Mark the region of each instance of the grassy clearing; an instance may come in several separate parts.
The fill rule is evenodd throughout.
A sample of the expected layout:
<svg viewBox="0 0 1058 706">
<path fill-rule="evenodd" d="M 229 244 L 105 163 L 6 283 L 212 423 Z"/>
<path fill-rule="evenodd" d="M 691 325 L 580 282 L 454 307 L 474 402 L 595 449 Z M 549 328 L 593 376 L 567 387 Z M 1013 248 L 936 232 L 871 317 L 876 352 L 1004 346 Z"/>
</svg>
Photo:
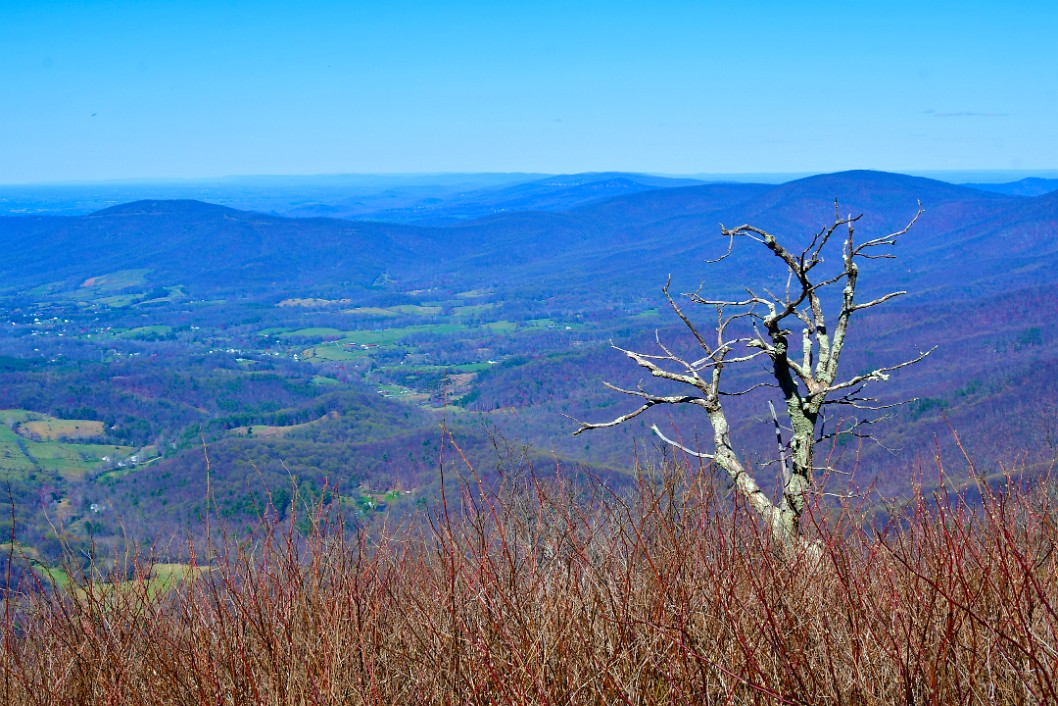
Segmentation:
<svg viewBox="0 0 1058 706">
<path fill-rule="evenodd" d="M 497 321 L 483 324 L 482 328 L 488 329 L 494 333 L 499 334 L 508 334 L 518 330 L 518 325 L 513 322 L 507 321 Z"/>
<path fill-rule="evenodd" d="M 60 591 L 67 591 L 77 588 L 77 583 L 66 570 L 59 567 L 51 567 L 38 563 L 31 563 L 34 572 L 45 586 L 52 587 Z"/>
<path fill-rule="evenodd" d="M 319 419 L 299 424 L 284 426 L 260 425 L 256 425 L 236 427 L 230 430 L 231 434 L 237 436 L 243 436 L 259 438 L 281 437 L 292 431 L 308 428 L 329 417 L 325 416 Z"/>
<path fill-rule="evenodd" d="M 11 426 L 29 421 L 51 418 L 46 415 L 36 413 L 28 410 L 18 409 L 0 409 L 0 424 L 5 424 Z"/>
<path fill-rule="evenodd" d="M 479 326 L 469 325 L 459 320 L 495 307 L 494 303 L 456 308 L 452 319 L 442 323 L 433 323 L 349 331 L 345 331 L 331 327 L 319 327 L 296 329 L 271 328 L 260 331 L 263 336 L 273 336 L 281 340 L 304 339 L 318 339 L 322 342 L 302 350 L 299 354 L 304 358 L 324 362 L 347 362 L 369 355 L 373 349 L 397 345 L 410 336 L 421 334 L 440 336 L 453 336 L 483 330 L 495 335 L 505 335 L 520 331 L 539 331 L 582 327 L 575 324 L 564 325 L 550 318 L 538 318 L 517 322 L 502 320 L 483 323 Z M 443 310 L 442 306 L 401 305 L 387 308 L 367 307 L 345 310 L 349 313 L 391 318 L 397 314 L 435 316 Z"/>
<path fill-rule="evenodd" d="M 487 304 L 467 305 L 461 306 L 453 309 L 453 315 L 457 317 L 467 317 L 480 315 L 496 308 L 498 306 L 494 303 L 485 303 Z"/>
<path fill-rule="evenodd" d="M 173 331 L 172 327 L 164 325 L 148 325 L 129 329 L 116 334 L 117 338 L 132 340 L 147 340 L 170 335 Z"/>
<path fill-rule="evenodd" d="M 81 289 L 88 289 L 96 293 L 103 292 L 116 292 L 131 287 L 143 286 L 146 282 L 146 277 L 149 273 L 150 269 L 128 269 L 86 279 L 81 285 Z"/>
<path fill-rule="evenodd" d="M 549 318 L 535 318 L 517 322 L 506 320 L 500 320 L 481 324 L 482 328 L 488 329 L 497 334 L 509 334 L 518 331 L 530 331 L 564 329 L 567 326 Z"/>
<path fill-rule="evenodd" d="M 435 316 L 441 314 L 442 310 L 442 306 L 416 305 L 397 305 L 389 308 L 390 310 L 398 314 L 420 316 Z"/>
<path fill-rule="evenodd" d="M 533 319 L 527 319 L 522 325 L 530 329 L 554 329 L 565 328 L 566 325 L 561 324 L 553 319 L 547 318 L 537 318 Z"/>
<path fill-rule="evenodd" d="M 70 481 L 80 480 L 88 473 L 105 464 L 104 458 L 121 459 L 134 455 L 136 447 L 112 445 L 90 444 L 66 444 L 55 442 L 29 442 L 29 451 L 43 469 L 57 472 L 64 479 Z"/>
<path fill-rule="evenodd" d="M 165 296 L 148 299 L 144 299 L 139 302 L 141 304 L 155 304 L 161 302 L 174 302 L 186 297 L 187 295 L 182 284 L 174 286 L 164 287 L 167 293 Z"/>
<path fill-rule="evenodd" d="M 355 345 L 392 345 L 411 335 L 418 334 L 432 334 L 442 336 L 453 335 L 468 330 L 464 325 L 452 323 L 440 323 L 436 324 L 421 324 L 370 331 L 361 331 L 351 332 L 340 342 Z"/>
<path fill-rule="evenodd" d="M 327 327 L 311 327 L 292 330 L 280 328 L 272 328 L 261 331 L 261 334 L 273 336 L 280 339 L 301 338 L 336 338 L 344 335 L 342 331 L 338 329 Z"/>
<path fill-rule="evenodd" d="M 67 286 L 60 282 L 52 282 L 39 285 L 29 289 L 20 291 L 26 298 L 38 299 L 43 298 L 63 289 Z"/>
<path fill-rule="evenodd" d="M 342 384 L 337 379 L 320 375 L 316 375 L 311 378 L 312 383 L 319 386 L 333 386 Z"/>
<path fill-rule="evenodd" d="M 182 583 L 201 575 L 204 570 L 200 567 L 195 567 L 182 563 L 156 563 L 151 566 L 150 577 L 157 591 L 167 591 L 175 588 Z"/>
<path fill-rule="evenodd" d="M 478 298 L 491 295 L 495 293 L 490 290 L 482 289 L 474 289 L 456 293 L 454 296 L 461 299 L 467 299 Z"/>
<path fill-rule="evenodd" d="M 302 329 L 299 333 L 305 331 L 328 331 L 327 337 L 334 337 L 338 340 L 328 341 L 302 351 L 302 357 L 324 361 L 348 361 L 367 355 L 372 348 L 380 348 L 395 345 L 411 335 L 425 333 L 443 336 L 456 334 L 468 330 L 464 325 L 454 323 L 424 324 L 371 330 L 343 332 L 332 329 Z"/>
<path fill-rule="evenodd" d="M 377 392 L 382 396 L 389 399 L 397 399 L 405 403 L 423 405 L 430 401 L 431 397 L 430 393 L 419 392 L 403 386 L 388 384 L 382 384 L 377 387 Z"/>
<path fill-rule="evenodd" d="M 36 465 L 20 450 L 18 435 L 10 428 L 3 426 L 0 430 L 0 473 L 6 479 L 20 479 L 35 469 Z M 26 445 L 28 442 L 22 441 Z"/>
<path fill-rule="evenodd" d="M 421 405 L 428 402 L 431 398 L 430 394 L 413 390 L 404 386 L 391 384 L 381 384 L 377 386 L 377 392 L 382 396 L 391 399 L 398 399 L 406 403 Z"/>
<path fill-rule="evenodd" d="M 31 567 L 43 585 L 54 589 L 60 593 L 81 601 L 100 599 L 112 604 L 123 595 L 134 595 L 138 593 L 150 600 L 161 599 L 184 583 L 202 575 L 205 569 L 182 563 L 153 563 L 145 567 L 144 574 L 131 580 L 115 580 L 115 576 L 101 576 L 95 571 L 84 572 L 65 566 L 49 566 L 34 560 L 30 560 Z"/>
<path fill-rule="evenodd" d="M 377 386 L 377 391 L 385 396 L 392 397 L 397 397 L 406 395 L 412 392 L 410 389 L 403 386 L 391 384 L 382 384 Z"/>
<path fill-rule="evenodd" d="M 149 464 L 161 458 L 156 446 L 150 445 L 137 450 L 134 454 L 124 454 L 118 457 L 122 459 L 123 466 L 118 466 L 98 475 L 95 480 L 101 484 L 111 483 L 141 470 Z M 127 459 L 133 456 L 137 457 L 137 463 L 130 463 Z"/>
<path fill-rule="evenodd" d="M 127 458 L 135 453 L 135 447 L 116 445 L 84 443 L 82 440 L 102 437 L 103 423 L 89 420 L 64 420 L 24 410 L 0 410 L 0 471 L 17 474 L 24 474 L 39 468 L 57 473 L 66 480 L 78 480 L 106 463 L 104 456 L 114 460 Z"/>
<path fill-rule="evenodd" d="M 94 298 L 96 303 L 113 308 L 126 308 L 138 302 L 140 298 L 140 294 L 124 294 Z"/>
<path fill-rule="evenodd" d="M 411 493 L 410 492 L 393 489 L 383 492 L 373 492 L 361 488 L 358 494 L 352 498 L 348 504 L 364 513 L 377 512 L 383 511 L 389 504 Z"/>
<path fill-rule="evenodd" d="M 367 357 L 368 352 L 358 347 L 345 346 L 337 343 L 330 343 L 303 350 L 300 355 L 303 359 L 310 360 L 314 360 L 318 362 L 341 362 L 350 361 Z"/>
<path fill-rule="evenodd" d="M 360 307 L 344 310 L 343 313 L 354 315 L 375 317 L 392 318 L 403 316 L 435 316 L 440 315 L 443 309 L 441 305 L 409 304 L 405 305 L 396 305 L 389 307 Z"/>
<path fill-rule="evenodd" d="M 347 304 L 351 303 L 352 299 L 333 299 L 311 298 L 288 298 L 279 302 L 276 306 L 280 308 L 299 307 L 315 308 Z"/>
<path fill-rule="evenodd" d="M 41 440 L 54 441 L 76 441 L 98 439 L 104 435 L 104 426 L 102 421 L 76 420 L 65 420 L 48 417 L 43 419 L 22 422 L 16 430 L 24 436 L 31 435 Z"/>
<path fill-rule="evenodd" d="M 114 308 L 123 308 L 138 304 L 178 301 L 186 297 L 186 293 L 182 285 L 164 287 L 165 295 L 146 299 L 151 293 L 146 276 L 151 270 L 129 270 L 87 279 L 79 288 L 58 293 L 56 297 L 81 304 L 86 303 L 93 303 Z M 140 290 L 135 292 L 127 291 L 134 288 Z"/>
<path fill-rule="evenodd" d="M 228 432 L 235 436 L 270 437 L 280 437 L 292 431 L 309 428 L 328 419 L 339 419 L 341 415 L 336 411 L 331 411 L 317 419 L 302 423 L 282 426 L 276 425 L 257 425 L 234 427 Z"/>
<path fill-rule="evenodd" d="M 342 313 L 357 316 L 382 317 L 393 318 L 399 315 L 387 308 L 373 307 L 359 307 L 350 309 L 343 310 Z"/>
</svg>

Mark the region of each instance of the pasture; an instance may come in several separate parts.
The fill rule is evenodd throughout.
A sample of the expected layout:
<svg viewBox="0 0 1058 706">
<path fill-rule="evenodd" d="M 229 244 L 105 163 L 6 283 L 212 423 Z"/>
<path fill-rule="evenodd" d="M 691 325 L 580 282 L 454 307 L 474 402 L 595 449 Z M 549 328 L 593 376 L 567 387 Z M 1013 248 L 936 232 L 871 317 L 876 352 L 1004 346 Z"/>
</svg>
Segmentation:
<svg viewBox="0 0 1058 706">
<path fill-rule="evenodd" d="M 88 473 L 104 466 L 109 462 L 117 462 L 135 454 L 137 448 L 130 446 L 84 442 L 104 437 L 103 423 L 91 420 L 65 420 L 25 410 L 0 410 L 0 475 L 12 479 L 20 479 L 37 470 L 55 473 L 68 482 L 80 480 Z"/>
</svg>

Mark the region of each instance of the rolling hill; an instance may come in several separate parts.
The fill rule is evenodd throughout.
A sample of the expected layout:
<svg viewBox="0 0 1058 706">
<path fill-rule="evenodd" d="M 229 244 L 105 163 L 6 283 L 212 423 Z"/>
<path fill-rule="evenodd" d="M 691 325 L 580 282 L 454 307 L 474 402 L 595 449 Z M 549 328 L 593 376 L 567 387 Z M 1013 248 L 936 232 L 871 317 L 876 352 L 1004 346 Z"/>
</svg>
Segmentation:
<svg viewBox="0 0 1058 706">
<path fill-rule="evenodd" d="M 750 223 L 788 237 L 806 238 L 828 222 L 837 198 L 843 212 L 864 215 L 857 227 L 864 235 L 902 228 L 921 201 L 926 210 L 912 234 L 902 243 L 900 264 L 909 286 L 918 290 L 942 288 L 958 270 L 960 290 L 995 278 L 994 258 L 1020 258 L 1015 270 L 1039 269 L 1026 284 L 1048 281 L 1053 250 L 1039 244 L 1055 221 L 1055 194 L 1027 197 L 991 193 L 927 179 L 874 172 L 848 172 L 807 178 L 777 186 L 746 184 L 711 184 L 640 191 L 583 203 L 584 192 L 625 181 L 611 179 L 542 192 L 549 205 L 543 212 L 532 199 L 511 211 L 443 227 L 319 218 L 282 218 L 190 201 L 140 201 L 77 217 L 11 217 L 0 219 L 0 233 L 10 253 L 0 267 L 6 284 L 22 286 L 87 278 L 118 269 L 148 269 L 152 285 L 188 285 L 192 291 L 241 291 L 248 295 L 371 286 L 382 273 L 408 283 L 439 277 L 496 280 L 556 288 L 589 271 L 595 283 L 630 288 L 640 278 L 654 286 L 668 271 L 693 269 L 693 264 L 722 253 L 727 245 L 719 235 L 719 224 Z M 533 192 L 543 181 L 488 193 Z M 726 280 L 724 266 L 715 270 Z"/>
<path fill-rule="evenodd" d="M 438 419 L 449 413 L 474 460 L 491 469 L 495 450 L 481 424 L 555 456 L 570 469 L 584 467 L 611 479 L 624 473 L 632 444 L 652 449 L 648 425 L 572 439 L 570 417 L 600 419 L 627 402 L 602 388 L 603 379 L 634 386 L 639 374 L 607 342 L 647 350 L 656 334 L 676 341 L 680 329 L 663 308 L 659 290 L 671 272 L 674 291 L 734 295 L 750 280 L 780 287 L 773 256 L 752 242 L 739 242 L 723 262 L 704 264 L 727 251 L 719 227 L 750 223 L 770 230 L 790 243 L 805 243 L 833 218 L 835 198 L 843 213 L 861 213 L 856 237 L 874 237 L 904 227 L 921 202 L 926 212 L 895 249 L 897 259 L 872 261 L 863 274 L 863 297 L 898 289 L 910 294 L 862 320 L 847 361 L 851 370 L 894 362 L 938 343 L 941 347 L 926 363 L 896 376 L 886 391 L 894 399 L 920 398 L 877 433 L 884 446 L 856 452 L 857 463 L 890 494 L 907 490 L 905 469 L 933 447 L 950 452 L 950 429 L 999 431 L 967 436 L 967 446 L 985 463 L 998 463 L 1024 450 L 1037 465 L 1052 449 L 1058 334 L 1053 328 L 1054 285 L 1058 283 L 1058 192 L 1024 197 L 896 174 L 856 171 L 810 177 L 779 185 L 634 181 L 618 175 L 524 181 L 440 199 L 424 224 L 274 216 L 189 200 L 137 201 L 78 216 L 0 217 L 0 375 L 5 406 L 64 419 L 106 420 L 110 443 L 157 449 L 159 461 L 115 480 L 84 462 L 61 479 L 31 459 L 21 461 L 20 497 L 32 498 L 36 483 L 54 484 L 56 496 L 95 502 L 98 494 L 173 520 L 192 507 L 203 439 L 216 446 L 216 476 L 229 507 L 247 510 L 242 493 L 256 465 L 272 487 L 284 483 L 284 464 L 317 485 L 335 478 L 375 499 L 400 487 L 428 488 L 437 457 Z M 747 453 L 763 461 L 775 441 L 750 400 L 735 403 Z M 318 405 L 337 391 L 356 401 L 337 420 Z M 675 423 L 692 438 L 701 420 L 677 414 Z"/>
</svg>

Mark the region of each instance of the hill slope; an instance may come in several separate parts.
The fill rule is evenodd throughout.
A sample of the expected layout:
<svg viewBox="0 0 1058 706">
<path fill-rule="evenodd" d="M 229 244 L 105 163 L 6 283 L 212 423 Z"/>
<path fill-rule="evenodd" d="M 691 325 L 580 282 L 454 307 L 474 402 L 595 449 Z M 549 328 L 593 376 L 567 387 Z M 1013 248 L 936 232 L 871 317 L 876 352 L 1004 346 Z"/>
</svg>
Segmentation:
<svg viewBox="0 0 1058 706">
<path fill-rule="evenodd" d="M 620 469 L 634 440 L 651 448 L 647 426 L 572 440 L 569 416 L 601 418 L 625 401 L 602 388 L 603 379 L 635 386 L 638 373 L 608 343 L 646 350 L 677 330 L 658 293 L 670 272 L 674 290 L 736 296 L 746 284 L 784 287 L 770 252 L 749 241 L 738 242 L 723 262 L 704 264 L 728 250 L 718 224 L 750 223 L 771 230 L 788 243 L 804 243 L 833 219 L 835 198 L 843 213 L 862 213 L 856 237 L 874 237 L 904 227 L 921 202 L 926 213 L 894 250 L 899 259 L 873 261 L 863 269 L 863 297 L 904 289 L 910 294 L 879 315 L 864 318 L 847 360 L 851 370 L 897 361 L 939 342 L 941 348 L 927 363 L 895 378 L 890 387 L 894 399 L 921 397 L 890 434 L 888 447 L 912 454 L 921 440 L 945 434 L 945 422 L 994 429 L 981 456 L 995 460 L 1056 433 L 1046 406 L 1055 393 L 1049 372 L 1058 369 L 1051 291 L 1058 282 L 1058 192 L 1024 198 L 895 174 L 857 171 L 811 177 L 783 184 L 701 184 L 644 190 L 612 176 L 575 185 L 546 180 L 493 191 L 526 209 L 440 226 L 270 216 L 192 201 L 139 201 L 77 217 L 12 217 L 0 219 L 0 349 L 6 405 L 65 418 L 118 422 L 118 431 L 139 434 L 126 442 L 163 448 L 158 474 L 197 464 L 196 425 L 279 426 L 268 414 L 313 403 L 337 385 L 356 389 L 364 406 L 379 393 L 441 411 L 407 416 L 398 435 L 323 421 L 315 431 L 334 433 L 328 442 L 301 430 L 279 441 L 228 436 L 229 427 L 214 428 L 231 479 L 247 457 L 260 461 L 268 450 L 316 459 L 300 468 L 319 479 L 341 467 L 345 479 L 397 473 L 386 458 L 406 457 L 421 481 L 436 458 L 422 449 L 436 434 L 436 414 L 468 414 L 466 430 L 483 420 L 539 447 L 606 471 Z M 863 467 L 883 473 L 896 457 L 873 449 L 863 453 Z M 165 484 L 151 472 L 128 482 L 155 496 Z M 745 407 L 741 430 L 760 431 L 756 410 Z M 476 453 L 490 446 L 479 432 L 467 432 Z M 185 399 L 173 389 L 194 384 L 207 388 Z M 378 409 L 392 428 L 396 406 L 389 401 Z M 701 420 L 675 418 L 691 437 Z M 772 436 L 746 451 L 770 453 Z"/>
</svg>

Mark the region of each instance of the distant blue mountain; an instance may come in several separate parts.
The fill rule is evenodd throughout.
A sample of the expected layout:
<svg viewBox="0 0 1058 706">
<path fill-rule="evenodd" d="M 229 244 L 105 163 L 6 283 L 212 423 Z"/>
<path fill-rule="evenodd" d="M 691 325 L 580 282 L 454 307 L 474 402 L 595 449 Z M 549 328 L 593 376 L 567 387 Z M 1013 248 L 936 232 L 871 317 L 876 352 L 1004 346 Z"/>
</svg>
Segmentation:
<svg viewBox="0 0 1058 706">
<path fill-rule="evenodd" d="M 334 204 L 310 204 L 290 210 L 285 215 L 299 217 L 324 216 L 425 225 L 449 225 L 516 211 L 561 211 L 627 194 L 699 184 L 697 180 L 619 173 L 589 173 L 549 177 L 526 182 L 451 193 L 433 193 L 427 198 L 413 198 L 410 192 L 390 192 L 368 199 L 357 197 L 344 200 Z"/>
<path fill-rule="evenodd" d="M 790 242 L 806 241 L 831 219 L 836 198 L 843 214 L 864 214 L 857 228 L 863 237 L 902 228 L 921 202 L 926 210 L 915 230 L 900 245 L 900 261 L 878 261 L 877 270 L 897 275 L 913 291 L 1009 287 L 1000 275 L 1016 268 L 1021 286 L 1058 282 L 1058 192 L 1036 197 L 1009 196 L 922 178 L 877 172 L 855 171 L 811 177 L 776 186 L 756 184 L 706 184 L 649 188 L 648 179 L 609 175 L 551 178 L 464 195 L 457 203 L 442 199 L 433 218 L 442 221 L 460 213 L 466 217 L 451 225 L 423 225 L 323 218 L 285 218 L 192 201 L 138 201 L 79 217 L 29 216 L 0 218 L 1 280 L 7 288 L 61 281 L 73 283 L 108 272 L 137 268 L 151 270 L 147 280 L 158 286 L 186 285 L 190 294 L 237 291 L 246 296 L 270 296 L 269 292 L 333 291 L 346 287 L 372 287 L 383 272 L 400 282 L 461 281 L 470 290 L 484 281 L 502 281 L 513 289 L 530 283 L 536 289 L 568 288 L 643 291 L 656 288 L 669 271 L 697 277 L 701 261 L 721 255 L 727 246 L 718 227 L 751 223 L 787 237 Z M 758 266 L 769 254 L 756 251 L 749 260 L 739 258 L 708 270 L 724 286 L 737 286 L 744 267 Z M 492 211 L 473 219 L 471 213 Z"/>
<path fill-rule="evenodd" d="M 979 183 L 963 184 L 965 186 L 985 191 L 1020 196 L 1038 196 L 1058 190 L 1058 179 L 1048 178 L 1030 177 L 1018 181 L 1006 183 Z"/>
<path fill-rule="evenodd" d="M 318 211 L 304 213 L 311 216 L 328 215 L 327 208 L 345 213 L 347 209 L 333 206 L 343 200 L 362 202 L 364 212 L 402 206 L 433 196 L 444 196 L 476 190 L 502 187 L 542 179 L 544 174 L 504 173 L 466 173 L 459 174 L 364 175 L 350 174 L 304 176 L 248 176 L 208 179 L 145 181 L 120 181 L 77 184 L 0 185 L 0 215 L 84 215 L 113 205 L 144 200 L 196 200 L 225 205 L 233 208 L 277 214 L 308 205 L 318 207 Z"/>
</svg>

